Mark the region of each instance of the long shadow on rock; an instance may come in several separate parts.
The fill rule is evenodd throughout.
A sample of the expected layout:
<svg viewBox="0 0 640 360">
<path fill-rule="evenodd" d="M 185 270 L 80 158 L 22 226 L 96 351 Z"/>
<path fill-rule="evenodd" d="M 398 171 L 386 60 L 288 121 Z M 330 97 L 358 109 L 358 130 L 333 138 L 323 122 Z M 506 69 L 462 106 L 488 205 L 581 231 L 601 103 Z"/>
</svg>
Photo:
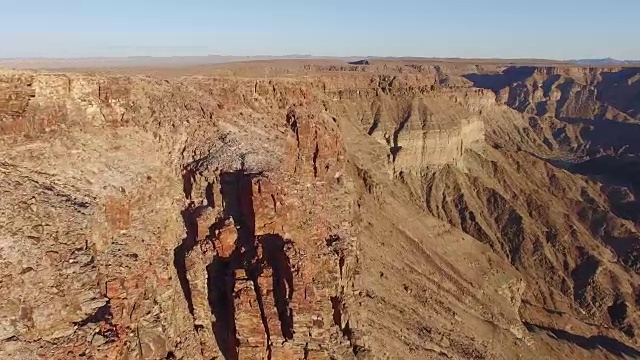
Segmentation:
<svg viewBox="0 0 640 360">
<path fill-rule="evenodd" d="M 293 339 L 293 313 L 289 303 L 292 301 L 294 291 L 293 278 L 293 274 L 289 258 L 286 253 L 285 248 L 288 243 L 279 235 L 273 234 L 259 236 L 258 241 L 261 245 L 263 252 L 263 256 L 268 266 L 272 267 L 273 273 L 273 294 L 280 323 L 283 337 L 287 339 Z"/>
<path fill-rule="evenodd" d="M 556 337 L 557 339 L 566 341 L 574 344 L 586 350 L 595 350 L 600 348 L 618 357 L 628 356 L 626 357 L 640 358 L 640 351 L 617 340 L 612 338 L 600 335 L 586 337 L 568 332 L 563 330 L 545 327 L 529 323 L 523 323 L 529 332 L 546 332 Z"/>
<path fill-rule="evenodd" d="M 495 92 L 512 84 L 523 81 L 532 76 L 536 69 L 535 67 L 525 66 L 514 66 L 505 69 L 503 72 L 495 74 L 479 74 L 473 73 L 464 75 L 462 76 L 472 82 L 474 87 L 486 89 L 489 89 Z"/>
<path fill-rule="evenodd" d="M 234 271 L 231 261 L 227 259 L 218 258 L 206 267 L 208 278 L 207 282 L 208 296 L 208 302 L 215 319 L 213 326 L 213 332 L 218 346 L 225 359 L 230 360 L 235 360 L 238 356 L 236 351 L 237 347 L 235 317 L 235 307 L 233 297 L 233 292 L 235 285 Z"/>
<path fill-rule="evenodd" d="M 640 157 L 635 155 L 624 155 L 620 156 L 604 155 L 574 165 L 567 170 L 583 175 L 588 176 L 598 181 L 603 184 L 603 190 L 607 196 L 611 209 L 616 216 L 632 221 L 637 224 L 640 224 L 640 185 Z"/>
<path fill-rule="evenodd" d="M 597 85 L 598 93 L 597 99 L 630 116 L 639 119 L 640 117 L 640 78 L 637 76 L 640 75 L 640 68 L 628 68 L 620 71 L 612 72 L 605 72 L 601 73 L 602 81 Z"/>
<path fill-rule="evenodd" d="M 185 261 L 186 255 L 186 249 L 183 243 L 174 249 L 174 259 L 173 264 L 176 270 L 180 285 L 185 299 L 188 305 L 188 309 L 191 315 L 193 316 L 194 310 L 191 291 L 186 272 L 186 265 Z"/>
<path fill-rule="evenodd" d="M 234 289 L 235 285 L 235 269 L 244 268 L 250 277 L 253 272 L 252 263 L 257 254 L 255 242 L 255 223 L 253 205 L 253 196 L 251 175 L 241 170 L 236 172 L 222 173 L 220 177 L 221 191 L 224 211 L 223 218 L 232 218 L 238 234 L 235 243 L 236 247 L 232 254 L 227 257 L 218 256 L 207 267 L 207 280 L 208 300 L 211 311 L 215 319 L 213 330 L 218 346 L 224 358 L 234 360 L 238 358 L 237 348 L 238 344 L 235 317 Z M 213 203 L 213 192 L 211 187 L 205 190 L 208 202 Z"/>
<path fill-rule="evenodd" d="M 261 272 L 261 268 L 258 257 L 255 235 L 255 215 L 253 207 L 253 194 L 252 175 L 241 170 L 236 172 L 222 173 L 220 177 L 222 201 L 224 210 L 223 217 L 233 219 L 237 232 L 237 236 L 233 253 L 227 257 L 218 257 L 207 267 L 208 279 L 208 300 L 212 313 L 216 319 L 213 328 L 217 343 L 225 359 L 238 359 L 237 351 L 238 341 L 236 335 L 234 292 L 235 284 L 235 270 L 243 268 L 248 279 L 253 282 L 261 317 L 268 343 L 270 343 L 267 321 L 258 281 Z M 213 194 L 207 195 L 208 201 L 213 202 Z M 213 192 L 206 189 L 207 193 Z"/>
<path fill-rule="evenodd" d="M 601 155 L 601 153 L 615 153 L 619 155 L 628 154 L 640 153 L 640 144 L 637 140 L 640 136 L 640 124 L 622 122 L 604 118 L 589 119 L 561 117 L 560 120 L 568 124 L 580 126 L 580 136 L 588 146 L 586 150 L 586 155 L 590 157 Z"/>
<path fill-rule="evenodd" d="M 181 244 L 174 249 L 174 257 L 173 264 L 176 270 L 179 281 L 184 297 L 187 302 L 189 311 L 192 316 L 194 313 L 194 309 L 191 290 L 187 276 L 186 261 L 186 255 L 192 250 L 196 243 L 197 237 L 197 224 L 194 215 L 194 211 L 193 207 L 189 207 L 182 212 L 183 220 L 186 232 L 186 237 L 183 239 Z"/>
</svg>

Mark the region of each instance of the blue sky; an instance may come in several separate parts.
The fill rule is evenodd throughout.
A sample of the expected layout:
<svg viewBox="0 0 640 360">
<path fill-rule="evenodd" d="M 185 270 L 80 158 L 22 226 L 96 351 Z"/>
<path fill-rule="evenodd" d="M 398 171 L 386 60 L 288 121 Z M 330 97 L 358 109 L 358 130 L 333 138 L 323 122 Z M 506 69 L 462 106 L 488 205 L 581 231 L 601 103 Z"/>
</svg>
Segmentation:
<svg viewBox="0 0 640 360">
<path fill-rule="evenodd" d="M 17 1 L 0 0 L 0 57 L 80 57 L 103 56 L 234 55 L 269 55 L 306 54 L 336 56 L 389 56 L 541 58 L 561 59 L 614 57 L 624 59 L 640 59 L 640 0 L 440 0 L 367 0 L 280 1 L 238 0 L 231 1 L 199 0 L 127 0 L 96 1 L 92 0 L 39 0 Z"/>
</svg>

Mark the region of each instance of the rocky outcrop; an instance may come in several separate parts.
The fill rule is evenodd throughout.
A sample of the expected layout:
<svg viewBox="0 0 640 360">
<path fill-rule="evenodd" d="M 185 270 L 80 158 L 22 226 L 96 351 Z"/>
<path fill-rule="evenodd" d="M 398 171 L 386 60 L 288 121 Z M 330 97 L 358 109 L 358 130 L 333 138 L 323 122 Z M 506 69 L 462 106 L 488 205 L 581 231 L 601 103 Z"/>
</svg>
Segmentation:
<svg viewBox="0 0 640 360">
<path fill-rule="evenodd" d="M 332 319 L 335 307 L 343 305 L 351 291 L 343 289 L 353 274 L 339 269 L 351 256 L 336 247 L 350 248 L 348 180 L 344 178 L 344 152 L 332 118 L 300 107 L 289 90 L 273 88 L 289 98 L 269 94 L 271 123 L 251 128 L 265 116 L 249 110 L 240 93 L 228 95 L 227 84 L 179 83 L 168 86 L 150 79 L 8 73 L 3 78 L 12 102 L 3 109 L 3 205 L 3 296 L 8 302 L 2 309 L 2 356 L 13 358 L 57 358 L 80 357 L 123 358 L 325 358 L 341 351 L 351 353 L 351 346 Z M 198 100 L 200 88 L 218 90 L 220 102 Z M 326 245 L 329 238 L 334 243 L 335 251 Z M 246 91 L 251 95 L 254 86 L 246 84 Z"/>
</svg>

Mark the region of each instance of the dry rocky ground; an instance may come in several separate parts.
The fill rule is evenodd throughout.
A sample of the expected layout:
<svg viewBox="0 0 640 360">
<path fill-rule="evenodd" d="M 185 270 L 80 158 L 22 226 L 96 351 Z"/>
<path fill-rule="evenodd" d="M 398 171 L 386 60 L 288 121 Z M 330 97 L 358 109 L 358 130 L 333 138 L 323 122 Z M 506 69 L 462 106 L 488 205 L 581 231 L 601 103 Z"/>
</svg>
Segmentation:
<svg viewBox="0 0 640 360">
<path fill-rule="evenodd" d="M 338 61 L 294 62 L 252 62 L 186 69 L 128 69 L 56 73 L 5 70 L 0 78 L 0 359 L 621 359 L 640 358 L 640 161 L 640 69 L 450 63 L 436 64 L 407 60 L 351 65 Z"/>
</svg>

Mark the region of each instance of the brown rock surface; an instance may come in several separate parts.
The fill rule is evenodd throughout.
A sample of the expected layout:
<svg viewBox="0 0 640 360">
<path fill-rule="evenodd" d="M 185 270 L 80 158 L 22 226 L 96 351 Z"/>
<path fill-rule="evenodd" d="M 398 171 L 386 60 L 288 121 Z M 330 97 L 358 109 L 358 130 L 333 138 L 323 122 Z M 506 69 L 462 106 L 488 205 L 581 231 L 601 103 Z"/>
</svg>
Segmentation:
<svg viewBox="0 0 640 360">
<path fill-rule="evenodd" d="M 638 203 L 639 70 L 565 67 L 508 67 L 497 64 L 374 62 L 369 65 L 261 63 L 217 67 L 208 74 L 184 77 L 3 71 L 0 75 L 0 320 L 0 358 L 15 359 L 557 359 L 638 357 L 640 212 Z"/>
</svg>

